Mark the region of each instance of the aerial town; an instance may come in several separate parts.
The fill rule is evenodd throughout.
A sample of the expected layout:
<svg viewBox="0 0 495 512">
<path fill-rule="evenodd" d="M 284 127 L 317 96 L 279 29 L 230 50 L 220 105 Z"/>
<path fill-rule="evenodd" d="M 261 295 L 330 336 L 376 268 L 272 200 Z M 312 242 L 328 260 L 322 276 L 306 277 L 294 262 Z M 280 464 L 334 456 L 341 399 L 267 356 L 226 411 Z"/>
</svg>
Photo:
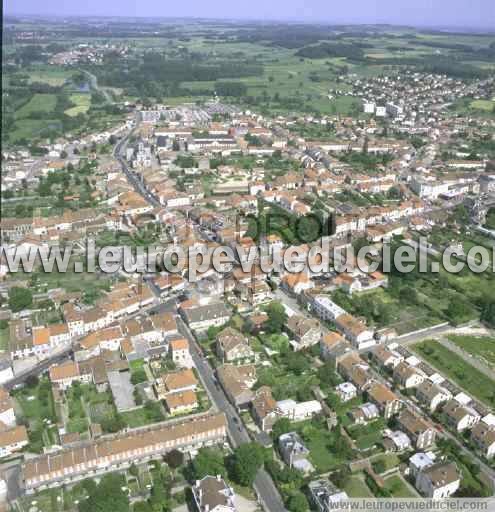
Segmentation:
<svg viewBox="0 0 495 512">
<path fill-rule="evenodd" d="M 19 111 L 44 96 L 55 96 L 54 87 L 70 88 L 75 118 L 86 122 L 60 134 L 3 142 L 0 298 L 0 509 L 33 512 L 110 510 L 142 512 L 331 511 L 333 503 L 352 498 L 410 498 L 491 497 L 495 489 L 495 191 L 495 67 L 481 77 L 407 67 L 366 74 L 332 65 L 338 74 L 322 97 L 336 112 L 312 113 L 293 108 L 266 110 L 217 91 L 201 100 L 118 94 L 109 85 L 99 86 L 94 71 L 111 57 L 131 64 L 139 50 L 123 36 L 109 43 L 79 36 L 71 46 L 49 49 L 51 32 L 12 23 L 16 45 L 39 38 L 48 54 L 42 68 L 27 67 L 37 83 L 51 78 Z M 157 247 L 198 251 L 230 248 L 237 256 L 228 268 L 195 268 L 196 256 L 177 269 L 166 257 L 153 273 L 126 268 L 87 270 L 86 251 L 89 240 L 99 249 Z M 324 241 L 342 258 L 352 248 L 356 265 L 342 269 L 341 258 L 331 257 L 328 268 L 265 269 L 266 259 L 296 248 L 300 261 L 320 262 L 314 250 Z M 385 247 L 415 251 L 426 238 L 427 271 L 384 269 L 376 259 Z M 82 101 L 97 96 L 109 111 L 108 122 L 95 129 Z M 71 248 L 68 271 L 46 270 L 40 264 L 55 250 Z M 27 259 L 32 252 L 39 254 L 32 271 L 10 268 L 15 257 Z M 452 274 L 438 264 L 447 250 L 452 262 L 474 265 Z M 41 102 L 26 119 L 15 117 L 13 134 L 39 120 L 32 114 L 43 110 Z M 315 229 L 310 219 L 333 219 L 330 233 Z M 479 245 L 489 253 L 487 265 L 478 251 Z M 76 77 L 56 87 L 58 76 Z M 6 57 L 10 67 L 18 66 L 17 56 Z M 248 267 L 243 256 L 257 248 Z M 357 255 L 365 245 L 377 252 Z M 16 81 L 22 72 L 8 70 Z"/>
</svg>

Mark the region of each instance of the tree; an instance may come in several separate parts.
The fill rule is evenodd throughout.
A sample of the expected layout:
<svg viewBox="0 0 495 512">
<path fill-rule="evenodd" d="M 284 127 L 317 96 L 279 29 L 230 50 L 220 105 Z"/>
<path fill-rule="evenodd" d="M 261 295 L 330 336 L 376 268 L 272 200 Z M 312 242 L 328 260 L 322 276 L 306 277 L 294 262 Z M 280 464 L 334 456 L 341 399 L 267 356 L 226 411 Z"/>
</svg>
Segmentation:
<svg viewBox="0 0 495 512">
<path fill-rule="evenodd" d="M 290 497 L 287 502 L 287 507 L 290 512 L 304 512 L 309 509 L 308 503 L 306 498 L 304 494 L 299 491 L 295 491 Z"/>
<path fill-rule="evenodd" d="M 236 448 L 233 455 L 232 474 L 234 480 L 238 483 L 245 486 L 251 486 L 253 483 L 257 473 L 263 464 L 264 460 L 264 452 L 262 446 L 255 442 L 251 442 L 243 444 Z"/>
<path fill-rule="evenodd" d="M 127 494 L 121 489 L 125 484 L 123 477 L 115 473 L 104 475 L 99 483 L 89 495 L 87 499 L 83 501 L 79 504 L 79 512 L 106 512 L 110 510 L 113 512 L 129 512 L 130 508 Z"/>
<path fill-rule="evenodd" d="M 18 312 L 24 309 L 28 308 L 32 306 L 33 302 L 32 292 L 27 288 L 17 287 L 13 286 L 9 291 L 9 308 L 14 312 Z"/>
<path fill-rule="evenodd" d="M 273 333 L 280 333 L 287 322 L 288 317 L 284 307 L 280 302 L 273 301 L 267 306 L 265 310 L 268 316 L 268 319 L 265 323 L 265 328 L 268 332 Z"/>
<path fill-rule="evenodd" d="M 152 508 L 150 504 L 146 501 L 138 501 L 140 502 L 135 502 L 133 506 L 133 512 L 152 512 Z"/>
<path fill-rule="evenodd" d="M 164 457 L 165 462 L 169 465 L 170 468 L 175 469 L 179 468 L 184 462 L 184 457 L 183 453 L 179 450 L 175 450 L 177 449 L 171 451 L 167 454 Z"/>
<path fill-rule="evenodd" d="M 139 368 L 132 372 L 131 379 L 131 383 L 134 385 L 147 381 L 147 376 L 145 371 L 143 368 Z"/>
<path fill-rule="evenodd" d="M 192 463 L 192 470 L 194 479 L 201 479 L 208 475 L 219 475 L 226 476 L 226 469 L 224 463 L 224 456 L 220 450 L 213 448 L 201 448 Z"/>
<path fill-rule="evenodd" d="M 274 439 L 278 439 L 282 434 L 290 432 L 292 427 L 291 428 L 291 423 L 289 419 L 287 418 L 279 418 L 274 424 L 272 430 L 272 435 Z"/>
</svg>

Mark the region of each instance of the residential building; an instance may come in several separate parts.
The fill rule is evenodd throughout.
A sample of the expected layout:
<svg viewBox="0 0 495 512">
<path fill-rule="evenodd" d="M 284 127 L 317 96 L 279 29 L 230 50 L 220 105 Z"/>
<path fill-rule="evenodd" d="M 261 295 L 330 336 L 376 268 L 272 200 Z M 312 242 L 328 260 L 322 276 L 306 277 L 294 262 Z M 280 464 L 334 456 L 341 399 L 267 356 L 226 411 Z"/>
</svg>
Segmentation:
<svg viewBox="0 0 495 512">
<path fill-rule="evenodd" d="M 373 336 L 373 330 L 367 328 L 365 323 L 351 315 L 347 314 L 344 314 L 339 316 L 334 320 L 338 330 L 344 334 L 344 335 L 356 349 L 361 350 L 367 348 L 376 344 L 376 341 Z"/>
<path fill-rule="evenodd" d="M 8 392 L 4 388 L 0 388 L 0 426 L 13 427 L 16 425 L 16 419 L 14 409 L 13 402 Z"/>
<path fill-rule="evenodd" d="M 453 398 L 443 406 L 443 412 L 449 426 L 459 432 L 470 429 L 480 421 L 481 417 L 478 412 L 469 406 L 463 405 Z"/>
<path fill-rule="evenodd" d="M 315 319 L 306 317 L 299 315 L 294 315 L 288 318 L 286 330 L 292 335 L 294 343 L 293 344 L 294 350 L 300 350 L 316 344 L 320 341 L 322 332 L 320 323 Z"/>
<path fill-rule="evenodd" d="M 495 455 L 495 427 L 488 425 L 483 421 L 481 421 L 474 426 L 471 432 L 471 438 L 474 443 L 487 459 L 492 459 Z"/>
<path fill-rule="evenodd" d="M 461 477 L 456 464 L 452 462 L 439 462 L 427 467 L 418 473 L 415 485 L 418 491 L 424 496 L 429 498 L 438 499 L 447 498 L 453 495 L 460 487 Z"/>
<path fill-rule="evenodd" d="M 436 459 L 436 455 L 432 452 L 422 453 L 424 452 L 418 452 L 409 458 L 409 468 L 410 474 L 415 480 L 419 473 L 428 467 L 434 464 Z"/>
<path fill-rule="evenodd" d="M 230 401 L 233 405 L 239 409 L 244 409 L 249 406 L 254 397 L 254 393 L 250 390 L 254 385 L 256 381 L 256 367 L 252 365 L 237 365 L 227 364 L 217 368 L 217 378 Z"/>
<path fill-rule="evenodd" d="M 189 350 L 189 344 L 188 339 L 183 338 L 172 340 L 169 345 L 169 350 L 172 360 L 177 367 L 182 368 L 192 368 L 194 364 L 191 354 Z"/>
<path fill-rule="evenodd" d="M 399 412 L 401 408 L 401 403 L 398 397 L 386 385 L 379 383 L 374 383 L 368 390 L 368 396 L 370 401 L 376 404 L 380 411 L 386 419 L 388 419 Z"/>
<path fill-rule="evenodd" d="M 256 392 L 251 404 L 251 411 L 255 422 L 262 431 L 267 432 L 271 432 L 274 424 L 281 416 L 278 410 L 277 403 L 272 395 L 271 389 L 266 386 L 261 386 Z"/>
<path fill-rule="evenodd" d="M 357 396 L 357 388 L 350 382 L 345 382 L 338 385 L 335 389 L 337 394 L 342 402 L 346 402 L 351 400 Z"/>
<path fill-rule="evenodd" d="M 145 429 L 135 429 L 113 435 L 100 437 L 96 440 L 83 442 L 76 446 L 38 456 L 27 460 L 22 466 L 23 483 L 28 493 L 39 491 L 79 481 L 88 478 L 98 477 L 108 472 L 126 469 L 133 464 L 143 464 L 157 458 L 174 449 L 190 452 L 204 446 L 216 444 L 226 439 L 226 419 L 223 413 L 206 415 L 172 422 L 161 423 L 149 426 Z"/>
<path fill-rule="evenodd" d="M 3 457 L 9 456 L 27 446 L 29 442 L 26 426 L 22 425 L 0 431 L 0 458 Z"/>
<path fill-rule="evenodd" d="M 185 321 L 192 330 L 200 332 L 205 331 L 210 327 L 219 327 L 227 323 L 231 315 L 223 303 L 212 303 L 204 305 L 195 305 L 185 308 L 180 307 L 180 312 Z"/>
<path fill-rule="evenodd" d="M 452 398 L 452 394 L 446 389 L 428 379 L 426 379 L 416 387 L 416 396 L 419 402 L 428 408 L 433 413 L 442 403 L 446 402 Z"/>
<path fill-rule="evenodd" d="M 420 384 L 426 379 L 426 375 L 419 369 L 409 365 L 407 362 L 403 361 L 394 368 L 393 373 L 394 381 L 398 383 L 402 387 L 406 389 L 415 388 Z"/>
<path fill-rule="evenodd" d="M 196 391 L 198 385 L 198 381 L 192 369 L 181 369 L 181 370 L 164 374 L 157 379 L 155 383 L 155 388 L 159 399 L 165 399 L 169 394 L 178 393 L 182 393 L 186 391 Z"/>
<path fill-rule="evenodd" d="M 313 400 L 302 402 L 297 402 L 288 398 L 287 400 L 278 401 L 277 406 L 280 416 L 288 419 L 294 422 L 303 421 L 316 415 L 322 413 L 322 406 L 317 400 Z"/>
<path fill-rule="evenodd" d="M 167 409 L 171 415 L 184 414 L 190 412 L 198 407 L 198 403 L 197 396 L 195 392 L 191 390 L 187 390 L 175 393 L 171 393 L 165 396 L 165 402 Z"/>
<path fill-rule="evenodd" d="M 230 487 L 220 475 L 215 476 L 206 476 L 201 480 L 197 480 L 195 484 L 192 488 L 192 492 L 195 504 L 198 512 L 234 512 L 236 511 L 234 490 Z"/>
<path fill-rule="evenodd" d="M 49 370 L 49 377 L 52 384 L 62 390 L 66 390 L 75 382 L 84 382 L 89 383 L 91 380 L 91 374 L 81 372 L 78 362 L 68 361 L 59 365 L 53 365 Z"/>
<path fill-rule="evenodd" d="M 436 431 L 432 424 L 409 409 L 405 409 L 398 417 L 397 421 L 399 426 L 412 440 L 415 444 L 415 447 L 420 450 L 428 448 L 434 444 L 436 435 Z"/>
<path fill-rule="evenodd" d="M 282 458 L 287 465 L 300 471 L 305 474 L 311 473 L 314 469 L 308 458 L 310 453 L 297 432 L 290 432 L 281 435 L 278 440 L 279 448 Z"/>
<path fill-rule="evenodd" d="M 236 361 L 249 362 L 255 358 L 255 353 L 249 345 L 248 340 L 242 333 L 235 329 L 230 327 L 228 327 L 220 332 L 217 337 L 216 349 L 218 357 L 222 359 L 223 362 L 231 362 Z"/>
<path fill-rule="evenodd" d="M 311 481 L 308 485 L 311 500 L 319 512 L 330 512 L 336 509 L 330 505 L 340 502 L 340 501 L 349 499 L 347 493 L 338 489 L 334 484 L 327 479 L 322 479 L 320 480 Z"/>
</svg>

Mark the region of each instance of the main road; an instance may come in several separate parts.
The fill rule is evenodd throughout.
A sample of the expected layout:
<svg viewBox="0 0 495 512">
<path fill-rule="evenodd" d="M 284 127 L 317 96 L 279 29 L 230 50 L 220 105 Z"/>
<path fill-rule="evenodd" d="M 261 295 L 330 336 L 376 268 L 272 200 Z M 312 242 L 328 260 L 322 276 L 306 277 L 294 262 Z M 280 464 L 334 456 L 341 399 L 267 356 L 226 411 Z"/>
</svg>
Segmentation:
<svg viewBox="0 0 495 512">
<path fill-rule="evenodd" d="M 207 359 L 203 357 L 202 352 L 195 338 L 186 324 L 179 317 L 178 325 L 181 332 L 189 341 L 192 357 L 202 383 L 208 394 L 213 405 L 217 410 L 222 411 L 226 414 L 228 435 L 232 445 L 236 447 L 251 440 L 250 436 L 237 411 L 230 403 L 224 391 L 218 384 L 212 368 Z M 286 510 L 280 495 L 271 478 L 264 469 L 260 469 L 255 479 L 254 486 L 258 499 L 267 512 L 285 512 Z M 114 156 L 120 162 L 122 169 L 128 180 L 137 192 L 141 194 L 144 199 L 154 206 L 160 206 L 159 201 L 148 191 L 137 177 L 128 167 L 123 155 L 128 139 L 134 130 L 132 130 L 116 144 L 114 151 Z M 157 287 L 151 286 L 153 292 L 158 295 Z"/>
</svg>

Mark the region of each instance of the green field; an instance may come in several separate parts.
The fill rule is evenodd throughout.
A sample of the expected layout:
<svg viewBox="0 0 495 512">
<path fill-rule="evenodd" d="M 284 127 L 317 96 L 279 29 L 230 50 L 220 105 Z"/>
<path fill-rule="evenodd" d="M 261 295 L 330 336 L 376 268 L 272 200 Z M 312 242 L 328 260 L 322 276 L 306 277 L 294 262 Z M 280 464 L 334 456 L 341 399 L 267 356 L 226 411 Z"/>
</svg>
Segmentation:
<svg viewBox="0 0 495 512">
<path fill-rule="evenodd" d="M 475 100 L 470 103 L 470 107 L 474 109 L 481 110 L 489 112 L 494 112 L 495 107 L 495 103 L 494 101 L 484 100 Z"/>
<path fill-rule="evenodd" d="M 40 66 L 40 67 L 29 71 L 29 82 L 32 83 L 38 82 L 47 84 L 51 86 L 62 86 L 65 82 L 72 74 L 71 72 L 57 67 L 45 66 Z"/>
<path fill-rule="evenodd" d="M 488 365 L 495 368 L 495 338 L 480 336 L 465 336 L 453 335 L 449 336 L 449 340 L 473 356 L 476 357 L 484 362 Z"/>
<path fill-rule="evenodd" d="M 356 475 L 352 475 L 348 480 L 343 490 L 347 493 L 350 498 L 370 498 L 374 497 L 372 493 L 366 484 L 363 477 Z"/>
<path fill-rule="evenodd" d="M 69 98 L 70 100 L 75 106 L 68 109 L 63 113 L 70 116 L 75 116 L 82 113 L 86 113 L 90 107 L 91 99 L 90 95 L 81 93 L 82 94 L 72 94 Z"/>
<path fill-rule="evenodd" d="M 27 117 L 34 112 L 38 112 L 49 113 L 53 112 L 56 105 L 56 94 L 41 93 L 37 93 L 22 107 L 16 112 L 17 118 L 23 118 Z"/>
<path fill-rule="evenodd" d="M 447 377 L 451 379 L 473 396 L 478 399 L 493 407 L 495 406 L 495 381 L 489 378 L 466 362 L 460 357 L 437 342 L 433 340 L 429 340 L 413 345 L 413 349 L 422 357 Z"/>
<path fill-rule="evenodd" d="M 411 490 L 406 484 L 400 475 L 395 475 L 390 477 L 385 480 L 385 489 L 389 491 L 394 498 L 416 498 L 418 495 Z"/>
</svg>

